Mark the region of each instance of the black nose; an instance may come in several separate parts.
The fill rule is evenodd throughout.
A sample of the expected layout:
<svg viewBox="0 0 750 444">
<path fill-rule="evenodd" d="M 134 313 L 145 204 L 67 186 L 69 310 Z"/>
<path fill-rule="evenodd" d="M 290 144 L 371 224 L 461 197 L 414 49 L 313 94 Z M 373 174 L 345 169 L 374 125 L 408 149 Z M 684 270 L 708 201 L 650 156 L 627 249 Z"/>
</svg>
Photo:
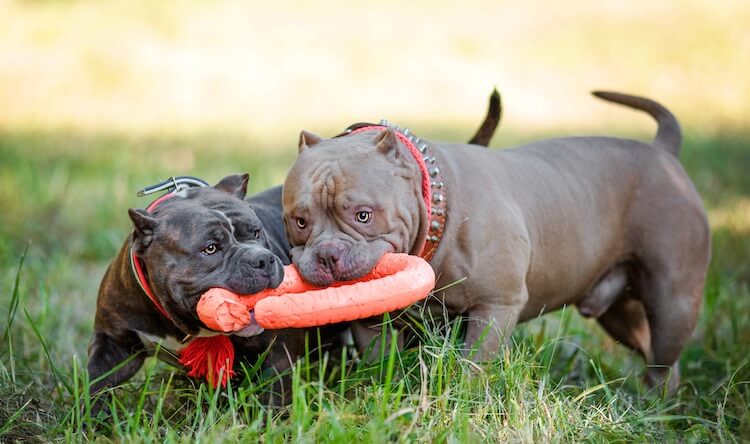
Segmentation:
<svg viewBox="0 0 750 444">
<path fill-rule="evenodd" d="M 316 255 L 318 259 L 319 264 L 327 269 L 331 270 L 340 259 L 342 255 L 342 249 L 337 246 L 333 244 L 325 244 L 319 246 L 316 250 Z"/>
<path fill-rule="evenodd" d="M 267 270 L 271 268 L 275 263 L 276 259 L 273 254 L 268 253 L 262 254 L 253 255 L 250 261 L 250 265 L 254 268 L 260 270 Z"/>
</svg>

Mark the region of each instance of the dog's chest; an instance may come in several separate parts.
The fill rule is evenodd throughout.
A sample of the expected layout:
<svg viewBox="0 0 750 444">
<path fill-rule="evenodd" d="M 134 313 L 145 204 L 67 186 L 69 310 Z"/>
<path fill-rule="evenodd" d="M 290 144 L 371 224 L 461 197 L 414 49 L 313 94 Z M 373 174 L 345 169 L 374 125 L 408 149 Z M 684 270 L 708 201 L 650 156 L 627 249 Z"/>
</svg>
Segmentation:
<svg viewBox="0 0 750 444">
<path fill-rule="evenodd" d="M 150 352 L 153 352 L 160 349 L 171 353 L 177 355 L 186 347 L 187 343 L 182 343 L 172 336 L 168 336 L 164 337 L 141 331 L 136 331 L 139 337 L 142 342 Z"/>
</svg>

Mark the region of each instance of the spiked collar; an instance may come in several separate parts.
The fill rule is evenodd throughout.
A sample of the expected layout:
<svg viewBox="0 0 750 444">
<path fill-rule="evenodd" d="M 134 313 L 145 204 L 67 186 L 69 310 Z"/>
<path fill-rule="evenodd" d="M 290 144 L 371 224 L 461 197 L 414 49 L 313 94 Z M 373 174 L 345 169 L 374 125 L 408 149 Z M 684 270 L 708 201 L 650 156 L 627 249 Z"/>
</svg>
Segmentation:
<svg viewBox="0 0 750 444">
<path fill-rule="evenodd" d="M 344 136 L 360 132 L 390 128 L 395 130 L 398 140 L 406 146 L 420 169 L 421 175 L 421 189 L 426 209 L 426 216 L 429 222 L 427 235 L 421 240 L 422 246 L 420 256 L 429 262 L 436 252 L 444 232 L 447 215 L 447 205 L 444 180 L 431 149 L 429 143 L 412 134 L 408 128 L 401 128 L 383 119 L 379 124 L 359 123 L 349 126 L 345 132 L 335 137 Z"/>
</svg>

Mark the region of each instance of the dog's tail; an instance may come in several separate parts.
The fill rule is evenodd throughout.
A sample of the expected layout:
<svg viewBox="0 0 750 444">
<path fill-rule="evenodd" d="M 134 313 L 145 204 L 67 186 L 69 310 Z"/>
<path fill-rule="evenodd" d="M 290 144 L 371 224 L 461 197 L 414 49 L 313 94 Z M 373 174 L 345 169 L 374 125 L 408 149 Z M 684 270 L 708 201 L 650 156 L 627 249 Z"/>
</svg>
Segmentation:
<svg viewBox="0 0 750 444">
<path fill-rule="evenodd" d="M 682 141 L 682 134 L 680 126 L 674 115 L 666 108 L 660 104 L 652 100 L 646 98 L 614 92 L 600 91 L 593 91 L 592 94 L 598 98 L 644 111 L 653 117 L 657 122 L 658 127 L 656 135 L 652 143 L 655 147 L 664 149 L 671 153 L 677 157 L 679 153 Z"/>
<path fill-rule="evenodd" d="M 497 89 L 493 89 L 489 101 L 487 113 L 483 122 L 475 134 L 468 143 L 483 146 L 488 146 L 500 122 L 502 115 L 502 107 L 500 94 L 498 93 Z"/>
</svg>

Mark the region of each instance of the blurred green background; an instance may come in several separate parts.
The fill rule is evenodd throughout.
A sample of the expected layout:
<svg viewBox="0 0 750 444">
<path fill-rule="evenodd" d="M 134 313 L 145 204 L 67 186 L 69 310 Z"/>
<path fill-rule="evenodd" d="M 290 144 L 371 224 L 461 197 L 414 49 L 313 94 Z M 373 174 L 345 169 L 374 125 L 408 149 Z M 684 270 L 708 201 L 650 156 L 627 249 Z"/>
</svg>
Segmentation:
<svg viewBox="0 0 750 444">
<path fill-rule="evenodd" d="M 656 127 L 647 116 L 598 101 L 587 93 L 593 89 L 608 89 L 648 96 L 668 106 L 682 122 L 686 140 L 681 158 L 708 206 L 714 237 L 714 252 L 705 310 L 689 355 L 692 359 L 684 378 L 701 387 L 713 387 L 747 360 L 742 343 L 750 332 L 750 147 L 750 8 L 746 1 L 481 1 L 279 2 L 143 0 L 87 1 L 0 1 L 0 319 L 5 318 L 21 253 L 31 244 L 20 282 L 21 307 L 29 317 L 17 316 L 14 352 L 21 366 L 12 384 L 50 386 L 49 364 L 31 327 L 35 325 L 48 340 L 51 357 L 66 366 L 73 355 L 84 361 L 93 318 L 97 286 L 108 261 L 113 257 L 128 232 L 127 208 L 149 203 L 134 196 L 137 189 L 175 174 L 193 174 L 214 182 L 229 173 L 250 171 L 252 192 L 280 183 L 296 154 L 297 133 L 304 128 L 329 137 L 354 122 L 387 118 L 429 139 L 467 141 L 481 120 L 491 88 L 496 85 L 503 96 L 504 116 L 492 146 L 501 147 L 554 135 L 593 133 L 651 139 Z M 738 399 L 734 429 L 748 431 L 747 394 Z M 8 385 L 3 393 L 9 406 L 34 394 Z M 621 350 L 601 335 L 581 346 Z M 1 345 L 0 375 L 10 375 L 6 345 Z M 715 402 L 703 399 L 709 411 Z"/>
</svg>

